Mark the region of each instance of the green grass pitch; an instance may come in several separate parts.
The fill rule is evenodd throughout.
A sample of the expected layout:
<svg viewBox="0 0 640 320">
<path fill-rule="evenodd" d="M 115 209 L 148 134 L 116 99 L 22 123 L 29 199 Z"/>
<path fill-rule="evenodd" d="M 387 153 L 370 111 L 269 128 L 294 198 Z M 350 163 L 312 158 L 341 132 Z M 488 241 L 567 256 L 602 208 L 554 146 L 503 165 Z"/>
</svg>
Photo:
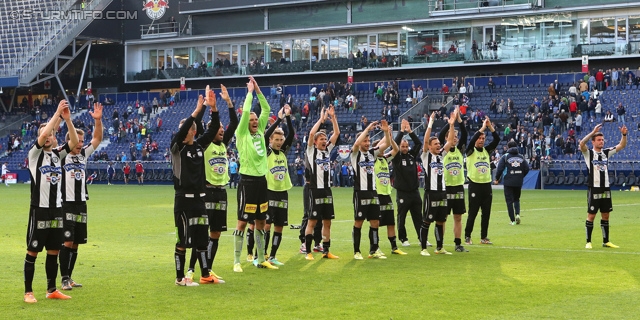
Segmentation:
<svg viewBox="0 0 640 320">
<path fill-rule="evenodd" d="M 586 191 L 524 191 L 522 197 L 522 225 L 509 226 L 502 190 L 494 190 L 493 212 L 489 232 L 494 246 L 479 245 L 480 216 L 477 220 L 470 252 L 423 258 L 409 218 L 408 223 L 411 246 L 403 249 L 410 254 L 403 256 L 391 255 L 385 229 L 381 228 L 381 248 L 389 255 L 389 259 L 354 261 L 352 250 L 352 189 L 335 188 L 336 217 L 332 230 L 332 252 L 340 256 L 340 260 L 324 260 L 316 253 L 316 260 L 309 262 L 299 252 L 298 230 L 284 229 L 284 239 L 277 257 L 286 264 L 278 270 L 257 269 L 243 260 L 244 274 L 232 273 L 233 251 L 231 231 L 223 234 L 213 270 L 226 280 L 226 284 L 187 288 L 174 286 L 174 262 L 173 190 L 171 186 L 118 186 L 95 185 L 90 187 L 89 216 L 89 243 L 80 247 L 74 278 L 85 286 L 68 292 L 73 298 L 68 301 L 47 301 L 44 296 L 46 285 L 43 252 L 37 260 L 34 288 L 38 304 L 28 305 L 22 302 L 26 227 L 28 215 L 29 185 L 15 185 L 8 188 L 0 187 L 1 200 L 0 318 L 15 319 L 72 318 L 167 319 L 189 318 L 246 319 L 261 317 L 289 319 L 541 319 L 632 319 L 637 317 L 637 302 L 640 298 L 639 193 L 614 191 L 614 211 L 611 216 L 611 241 L 622 247 L 618 249 L 602 248 L 598 216 L 593 236 L 594 250 L 584 250 L 584 223 L 586 215 Z M 302 188 L 294 188 L 290 193 L 289 223 L 299 224 L 302 213 Z M 235 226 L 235 190 L 228 190 L 230 202 L 228 224 L 230 230 Z M 444 247 L 453 252 L 453 224 L 451 218 L 446 227 Z M 368 228 L 365 223 L 361 249 L 368 249 Z M 435 244 L 432 228 L 429 240 Z"/>
</svg>

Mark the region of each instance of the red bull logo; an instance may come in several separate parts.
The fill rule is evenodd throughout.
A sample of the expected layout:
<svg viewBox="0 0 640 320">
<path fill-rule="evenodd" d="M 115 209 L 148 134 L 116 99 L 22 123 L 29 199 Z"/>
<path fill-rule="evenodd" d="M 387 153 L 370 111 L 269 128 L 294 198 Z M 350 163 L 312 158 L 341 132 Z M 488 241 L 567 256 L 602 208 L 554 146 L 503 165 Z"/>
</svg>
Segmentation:
<svg viewBox="0 0 640 320">
<path fill-rule="evenodd" d="M 169 0 L 147 0 L 143 2 L 143 6 L 142 10 L 145 11 L 148 17 L 153 20 L 157 20 L 163 17 L 165 13 L 167 8 L 169 8 L 168 4 Z"/>
<path fill-rule="evenodd" d="M 348 159 L 351 153 L 351 147 L 348 145 L 340 145 L 338 148 L 338 153 L 341 159 Z"/>
</svg>

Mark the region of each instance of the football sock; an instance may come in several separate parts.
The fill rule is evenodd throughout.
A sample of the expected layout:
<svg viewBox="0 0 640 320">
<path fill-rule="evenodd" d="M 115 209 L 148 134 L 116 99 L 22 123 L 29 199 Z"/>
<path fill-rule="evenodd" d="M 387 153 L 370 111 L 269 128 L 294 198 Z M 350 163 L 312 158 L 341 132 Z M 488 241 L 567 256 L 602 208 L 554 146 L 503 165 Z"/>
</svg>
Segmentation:
<svg viewBox="0 0 640 320">
<path fill-rule="evenodd" d="M 247 241 L 247 254 L 252 255 L 253 255 L 254 248 L 255 244 L 254 235 L 255 231 L 250 228 L 249 228 L 246 233 Z"/>
<path fill-rule="evenodd" d="M 609 242 L 609 221 L 607 220 L 601 220 L 600 222 L 602 231 L 603 239 L 603 243 L 605 243 Z"/>
<path fill-rule="evenodd" d="M 368 252 L 372 253 L 376 252 L 378 249 L 378 245 L 379 241 L 378 236 L 378 228 L 376 228 L 370 227 L 369 232 L 370 247 L 370 251 Z"/>
<path fill-rule="evenodd" d="M 429 227 L 430 224 L 427 224 L 426 222 L 422 224 L 420 228 L 420 240 L 422 249 L 426 249 L 427 247 L 427 241 L 428 237 Z"/>
<path fill-rule="evenodd" d="M 323 254 L 329 253 L 330 243 L 330 241 L 327 241 L 323 242 Z"/>
<path fill-rule="evenodd" d="M 319 246 L 322 240 L 322 231 L 323 225 L 321 221 L 319 220 L 318 220 L 314 228 L 313 238 L 314 240 L 315 246 Z"/>
<path fill-rule="evenodd" d="M 397 247 L 396 238 L 398 237 L 394 236 L 392 237 L 388 237 L 389 240 L 392 248 L 392 250 L 396 250 L 399 248 Z"/>
<path fill-rule="evenodd" d="M 242 251 L 244 236 L 244 232 L 239 230 L 234 230 L 233 234 L 234 236 L 234 264 L 240 263 L 240 256 Z"/>
<path fill-rule="evenodd" d="M 47 288 L 48 292 L 53 292 L 56 287 L 56 278 L 58 270 L 58 255 L 47 254 L 46 258 L 45 265 L 47 280 Z"/>
<path fill-rule="evenodd" d="M 69 272 L 68 273 L 69 277 L 71 277 L 74 270 L 74 269 L 78 254 L 78 250 L 79 249 L 69 248 L 70 252 L 69 264 L 68 268 Z"/>
<path fill-rule="evenodd" d="M 274 233 L 271 250 L 270 257 L 275 257 L 281 241 L 282 239 L 282 233 L 280 232 L 274 232 Z"/>
<path fill-rule="evenodd" d="M 354 251 L 354 253 L 359 252 L 360 252 L 361 231 L 361 228 L 358 228 L 354 226 L 353 228 L 352 235 Z"/>
<path fill-rule="evenodd" d="M 196 251 L 197 257 L 201 271 L 201 277 L 208 277 L 209 275 L 209 267 L 207 263 L 207 250 L 206 248 L 202 248 L 197 250 Z"/>
<path fill-rule="evenodd" d="M 70 248 L 63 246 L 59 253 L 58 258 L 59 256 L 60 273 L 62 280 L 65 280 L 69 278 L 69 274 L 70 254 L 71 256 Z"/>
<path fill-rule="evenodd" d="M 25 292 L 31 292 L 33 291 L 32 286 L 35 270 L 35 262 L 37 257 L 32 256 L 28 254 L 27 254 L 25 258 L 24 269 L 24 276 Z"/>
<path fill-rule="evenodd" d="M 313 240 L 313 235 L 311 234 L 306 234 L 305 237 L 305 241 L 306 253 L 309 254 L 313 252 L 312 242 Z"/>
<path fill-rule="evenodd" d="M 263 254 L 266 255 L 268 251 L 269 244 L 271 236 L 270 230 L 266 231 L 264 231 L 265 234 L 264 239 L 265 237 L 264 246 L 264 250 Z"/>
<path fill-rule="evenodd" d="M 593 230 L 593 222 L 587 220 L 585 224 L 586 228 L 586 242 L 591 242 L 591 238 Z"/>
<path fill-rule="evenodd" d="M 461 238 L 456 238 L 455 237 L 454 242 L 456 246 L 460 246 L 461 244 Z"/>
<path fill-rule="evenodd" d="M 176 247 L 174 255 L 176 266 L 176 278 L 180 280 L 184 279 L 184 269 L 183 269 L 185 262 L 185 257 L 186 251 L 180 250 L 179 251 Z"/>
<path fill-rule="evenodd" d="M 213 261 L 215 260 L 215 256 L 216 256 L 219 244 L 219 239 L 210 238 L 209 240 L 208 251 L 208 264 L 211 269 L 212 267 Z"/>
<path fill-rule="evenodd" d="M 195 266 L 196 262 L 198 259 L 198 254 L 195 248 L 192 248 L 191 253 L 189 264 L 189 270 L 195 270 Z"/>
<path fill-rule="evenodd" d="M 264 254 L 260 251 L 263 251 L 261 249 L 264 248 L 265 234 L 264 230 L 254 230 L 255 244 L 257 248 L 260 248 L 258 251 L 257 257 L 254 257 L 254 259 L 257 258 L 259 264 L 265 261 L 265 259 Z"/>
<path fill-rule="evenodd" d="M 440 224 L 436 224 L 435 228 L 436 246 L 438 250 L 442 249 L 443 245 L 443 241 L 444 225 Z"/>
</svg>

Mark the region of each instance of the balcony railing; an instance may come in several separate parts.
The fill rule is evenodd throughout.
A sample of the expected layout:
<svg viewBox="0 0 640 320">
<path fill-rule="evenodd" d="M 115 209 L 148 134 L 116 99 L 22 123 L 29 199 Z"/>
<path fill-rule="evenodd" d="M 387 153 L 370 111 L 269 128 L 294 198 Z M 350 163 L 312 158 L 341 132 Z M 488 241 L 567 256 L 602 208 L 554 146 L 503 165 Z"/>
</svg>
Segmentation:
<svg viewBox="0 0 640 320">
<path fill-rule="evenodd" d="M 430 16 L 439 16 L 459 14 L 465 14 L 491 12 L 513 10 L 525 10 L 540 6 L 543 6 L 544 0 L 429 0 Z"/>
</svg>

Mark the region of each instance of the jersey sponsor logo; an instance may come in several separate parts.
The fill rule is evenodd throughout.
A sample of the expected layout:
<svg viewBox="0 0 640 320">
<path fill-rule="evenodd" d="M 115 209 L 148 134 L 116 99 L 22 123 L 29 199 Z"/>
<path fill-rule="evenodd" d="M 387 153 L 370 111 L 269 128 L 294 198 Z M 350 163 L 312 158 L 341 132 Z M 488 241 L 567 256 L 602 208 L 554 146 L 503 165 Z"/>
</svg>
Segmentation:
<svg viewBox="0 0 640 320">
<path fill-rule="evenodd" d="M 520 167 L 520 166 L 524 160 L 524 159 L 516 157 L 512 157 L 514 158 L 510 158 L 506 161 L 513 167 Z"/>
<path fill-rule="evenodd" d="M 261 212 L 266 212 L 268 209 L 268 202 L 266 202 L 261 204 L 260 203 L 260 208 Z"/>
<path fill-rule="evenodd" d="M 244 212 L 249 213 L 256 213 L 257 209 L 257 205 L 255 204 L 246 204 L 244 208 Z"/>
<path fill-rule="evenodd" d="M 321 167 L 323 171 L 329 171 L 330 169 L 330 160 L 328 157 L 324 159 L 315 159 L 315 164 L 319 167 Z"/>
<path fill-rule="evenodd" d="M 255 148 L 257 153 L 259 156 L 263 156 L 265 153 L 264 149 L 262 147 L 262 142 L 264 142 L 263 138 L 261 134 L 254 134 L 252 136 L 254 148 Z"/>
<path fill-rule="evenodd" d="M 462 164 L 460 163 L 447 163 L 449 164 L 445 165 L 445 169 L 450 175 L 455 176 L 456 176 L 462 172 Z"/>
<path fill-rule="evenodd" d="M 287 171 L 287 167 L 283 166 L 276 166 L 272 168 L 271 167 L 270 171 L 272 174 L 281 173 L 286 173 Z"/>
<path fill-rule="evenodd" d="M 606 159 L 602 160 L 592 160 L 592 165 L 594 166 L 594 170 L 599 171 L 607 171 L 608 160 Z"/>
<path fill-rule="evenodd" d="M 373 174 L 373 170 L 374 162 L 372 161 L 362 161 L 357 164 L 362 168 L 364 169 L 367 174 Z"/>
<path fill-rule="evenodd" d="M 210 166 L 218 165 L 222 164 L 226 165 L 227 161 L 227 159 L 225 158 L 221 158 L 217 157 L 219 158 L 210 158 L 208 162 Z"/>
<path fill-rule="evenodd" d="M 442 175 L 443 171 L 443 164 L 441 163 L 435 162 L 431 162 L 429 165 L 429 167 L 433 170 L 434 170 L 437 175 Z"/>
<path fill-rule="evenodd" d="M 477 168 L 478 172 L 482 173 L 483 174 L 488 172 L 490 167 L 489 163 L 485 162 L 477 162 L 473 165 Z"/>
</svg>

